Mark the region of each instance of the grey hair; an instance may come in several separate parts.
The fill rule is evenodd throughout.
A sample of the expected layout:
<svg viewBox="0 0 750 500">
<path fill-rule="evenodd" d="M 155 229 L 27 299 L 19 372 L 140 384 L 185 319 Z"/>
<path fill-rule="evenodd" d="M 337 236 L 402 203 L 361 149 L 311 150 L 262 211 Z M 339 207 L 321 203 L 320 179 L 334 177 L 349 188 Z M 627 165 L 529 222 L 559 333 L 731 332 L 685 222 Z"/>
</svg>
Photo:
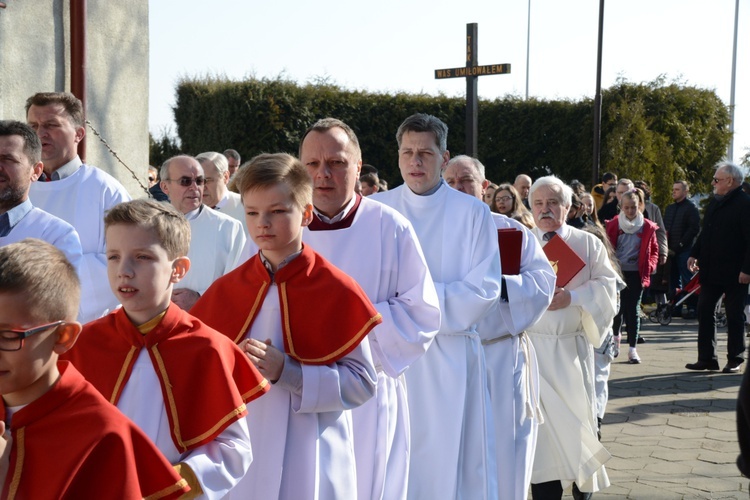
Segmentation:
<svg viewBox="0 0 750 500">
<path fill-rule="evenodd" d="M 468 161 L 472 163 L 476 171 L 479 175 L 479 181 L 482 182 L 485 180 L 485 167 L 478 159 L 471 157 L 467 155 L 457 155 L 449 160 L 446 166 L 446 169 L 452 165 L 459 162 L 464 161 Z"/>
<path fill-rule="evenodd" d="M 221 175 L 228 172 L 228 162 L 227 158 L 223 154 L 216 152 L 205 152 L 196 156 L 195 158 L 200 164 L 204 161 L 208 161 L 212 163 L 217 169 Z"/>
<path fill-rule="evenodd" d="M 445 123 L 435 116 L 421 113 L 417 113 L 407 118 L 399 127 L 396 134 L 397 143 L 400 149 L 403 136 L 406 132 L 429 132 L 433 133 L 441 154 L 447 151 L 447 144 L 448 128 Z"/>
<path fill-rule="evenodd" d="M 628 186 L 628 189 L 631 190 L 635 188 L 634 183 L 630 180 L 626 178 L 623 178 L 619 180 L 617 185 L 624 185 Z"/>
<path fill-rule="evenodd" d="M 533 200 L 533 196 L 536 190 L 541 187 L 547 187 L 555 193 L 561 205 L 567 208 L 570 208 L 572 201 L 572 196 L 573 192 L 570 187 L 557 177 L 553 175 L 539 177 L 532 185 L 529 191 L 529 200 Z"/>
<path fill-rule="evenodd" d="M 678 180 L 673 183 L 682 185 L 686 192 L 689 191 L 689 185 L 687 181 L 685 180 Z"/>
<path fill-rule="evenodd" d="M 744 179 L 744 175 L 741 169 L 736 165 L 728 161 L 719 161 L 715 166 L 716 171 L 721 168 L 733 178 L 733 184 L 740 185 Z"/>
</svg>

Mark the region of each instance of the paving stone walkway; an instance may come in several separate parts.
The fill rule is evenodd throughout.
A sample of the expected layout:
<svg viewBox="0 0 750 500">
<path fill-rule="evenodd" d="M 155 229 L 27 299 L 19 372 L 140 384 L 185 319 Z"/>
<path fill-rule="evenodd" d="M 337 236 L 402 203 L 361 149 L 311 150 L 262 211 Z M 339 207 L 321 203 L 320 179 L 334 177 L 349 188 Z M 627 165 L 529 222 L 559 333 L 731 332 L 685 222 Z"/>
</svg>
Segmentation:
<svg viewBox="0 0 750 500">
<path fill-rule="evenodd" d="M 661 326 L 644 319 L 641 330 L 647 342 L 637 347 L 643 363 L 630 366 L 627 361 L 627 346 L 623 345 L 622 354 L 614 360 L 609 384 L 610 398 L 602 429 L 602 441 L 613 456 L 606 465 L 612 486 L 594 495 L 594 499 L 605 498 L 648 500 L 675 499 L 747 499 L 749 480 L 741 476 L 735 465 L 738 449 L 735 418 L 736 399 L 742 375 L 717 372 L 689 372 L 683 365 L 697 360 L 697 322 L 675 318 L 669 326 Z M 726 329 L 719 330 L 719 357 L 722 368 L 726 358 Z"/>
</svg>

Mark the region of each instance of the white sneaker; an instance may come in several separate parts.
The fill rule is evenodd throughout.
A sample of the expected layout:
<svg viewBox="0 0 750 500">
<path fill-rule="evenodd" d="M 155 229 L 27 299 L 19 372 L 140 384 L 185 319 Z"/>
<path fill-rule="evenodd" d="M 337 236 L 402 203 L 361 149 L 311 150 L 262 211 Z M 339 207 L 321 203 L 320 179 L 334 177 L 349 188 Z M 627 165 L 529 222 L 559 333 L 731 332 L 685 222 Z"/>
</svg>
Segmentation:
<svg viewBox="0 0 750 500">
<path fill-rule="evenodd" d="M 628 356 L 628 362 L 631 364 L 640 364 L 641 360 L 635 348 L 630 348 Z"/>
</svg>

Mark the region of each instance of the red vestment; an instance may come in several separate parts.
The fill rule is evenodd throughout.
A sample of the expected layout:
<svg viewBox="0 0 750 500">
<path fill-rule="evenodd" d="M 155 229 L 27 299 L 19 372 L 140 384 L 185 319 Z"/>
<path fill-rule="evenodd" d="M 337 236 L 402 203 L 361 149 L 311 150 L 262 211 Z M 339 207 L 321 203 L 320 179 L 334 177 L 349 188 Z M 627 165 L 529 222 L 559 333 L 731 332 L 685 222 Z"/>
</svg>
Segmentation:
<svg viewBox="0 0 750 500">
<path fill-rule="evenodd" d="M 333 363 L 353 350 L 382 319 L 356 281 L 305 245 L 301 254 L 276 272 L 273 279 L 278 288 L 285 353 L 304 364 L 321 365 Z M 272 282 L 271 278 L 259 256 L 255 255 L 240 267 L 216 280 L 190 311 L 193 314 L 237 343 L 245 337 L 258 313 Z"/>
<path fill-rule="evenodd" d="M 245 403 L 254 400 L 269 390 L 270 385 L 239 348 L 197 319 L 171 303 L 160 323 L 146 335 L 140 333 L 121 308 L 104 317 L 85 325 L 76 345 L 63 356 L 72 361 L 81 373 L 113 404 L 117 404 L 141 349 L 146 348 L 160 383 L 173 441 L 178 451 L 182 453 L 212 441 L 230 425 L 244 416 L 247 412 Z"/>
<path fill-rule="evenodd" d="M 8 474 L 2 492 L 2 499 L 116 498 L 120 499 L 153 498 L 178 498 L 188 490 L 187 484 L 143 432 L 97 392 L 70 363 L 62 361 L 58 363 L 60 378 L 51 389 L 39 398 L 16 412 L 12 417 L 10 428 L 13 440 Z M 0 412 L 5 420 L 5 406 L 0 400 Z"/>
</svg>

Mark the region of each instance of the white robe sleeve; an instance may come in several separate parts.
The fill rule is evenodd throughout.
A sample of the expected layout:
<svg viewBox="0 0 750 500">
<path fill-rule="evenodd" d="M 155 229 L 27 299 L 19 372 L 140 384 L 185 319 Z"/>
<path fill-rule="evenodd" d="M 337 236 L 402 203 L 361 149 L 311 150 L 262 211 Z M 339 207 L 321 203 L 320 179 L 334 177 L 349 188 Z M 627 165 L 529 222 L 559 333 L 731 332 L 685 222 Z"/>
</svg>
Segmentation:
<svg viewBox="0 0 750 500">
<path fill-rule="evenodd" d="M 605 248 L 601 242 L 592 234 L 587 240 L 586 264 L 589 270 L 589 279 L 581 284 L 576 286 L 570 307 L 580 307 L 582 324 L 587 337 L 595 348 L 600 347 L 606 336 L 607 329 L 616 314 L 618 277 L 611 264 Z"/>
<path fill-rule="evenodd" d="M 212 441 L 187 452 L 180 461 L 190 466 L 200 483 L 204 493 L 204 497 L 211 500 L 223 498 L 245 475 L 248 470 L 253 459 L 248 428 L 246 418 L 243 417 L 230 425 L 218 436 Z"/>
<path fill-rule="evenodd" d="M 509 332 L 515 335 L 520 333 L 538 321 L 551 302 L 556 280 L 555 274 L 543 250 L 536 237 L 527 229 L 522 227 L 523 234 L 520 275 L 503 275 L 508 301 L 499 300 L 498 311 Z"/>
<path fill-rule="evenodd" d="M 291 408 L 298 413 L 315 413 L 347 410 L 359 406 L 371 398 L 374 394 L 377 381 L 377 377 L 370 352 L 368 342 L 361 342 L 358 347 L 350 353 L 333 364 L 325 365 L 302 365 L 302 393 L 292 392 Z"/>
<path fill-rule="evenodd" d="M 469 260 L 468 272 L 460 280 L 444 283 L 434 282 L 439 299 L 442 318 L 439 333 L 452 333 L 468 331 L 490 310 L 499 298 L 501 289 L 501 272 L 495 225 L 492 220 L 490 210 L 484 210 L 476 210 L 469 214 L 473 220 L 453 220 L 452 224 L 470 224 L 474 226 L 470 233 L 478 236 L 472 241 L 452 241 L 453 248 L 443 248 L 446 255 L 443 259 L 444 266 L 450 266 L 454 260 L 459 267 L 462 260 Z M 446 241 L 450 241 L 450 234 L 445 234 Z M 448 206 L 446 213 L 451 214 L 452 210 Z M 444 268 L 443 275 L 447 274 Z"/>
<path fill-rule="evenodd" d="M 399 232 L 397 238 L 398 252 L 396 274 L 397 283 L 395 295 L 374 305 L 383 318 L 383 322 L 375 327 L 369 335 L 370 345 L 386 374 L 395 378 L 405 371 L 412 363 L 426 352 L 439 328 L 441 319 L 438 297 L 420 245 L 412 228 L 409 224 Z"/>
</svg>

